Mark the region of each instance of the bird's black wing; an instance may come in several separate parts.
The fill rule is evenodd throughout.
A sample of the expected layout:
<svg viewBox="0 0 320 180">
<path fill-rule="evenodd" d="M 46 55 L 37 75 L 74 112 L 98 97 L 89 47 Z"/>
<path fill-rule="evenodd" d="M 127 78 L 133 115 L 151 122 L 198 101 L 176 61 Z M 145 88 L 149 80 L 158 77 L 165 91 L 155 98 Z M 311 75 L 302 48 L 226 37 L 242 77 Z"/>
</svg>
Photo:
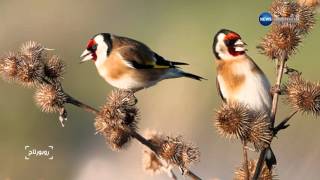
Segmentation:
<svg viewBox="0 0 320 180">
<path fill-rule="evenodd" d="M 221 91 L 219 81 L 218 83 L 218 78 L 216 78 L 216 86 L 218 93 L 222 99 L 224 103 L 225 101 L 226 103 L 226 99 L 223 95 Z"/>
<path fill-rule="evenodd" d="M 143 45 L 136 44 L 135 46 L 126 46 L 119 49 L 118 50 L 122 58 L 122 60 L 124 60 L 128 66 L 137 69 L 151 69 L 170 68 L 175 68 L 177 64 L 178 65 L 187 65 L 186 63 L 169 61 L 165 59 L 161 56 L 151 50 L 147 47 Z"/>
<path fill-rule="evenodd" d="M 158 54 L 154 52 L 153 55 L 154 58 L 157 65 L 162 66 L 166 66 L 174 68 L 175 67 L 178 65 L 189 65 L 189 64 L 181 62 L 169 61 L 165 59 L 161 56 Z"/>
</svg>

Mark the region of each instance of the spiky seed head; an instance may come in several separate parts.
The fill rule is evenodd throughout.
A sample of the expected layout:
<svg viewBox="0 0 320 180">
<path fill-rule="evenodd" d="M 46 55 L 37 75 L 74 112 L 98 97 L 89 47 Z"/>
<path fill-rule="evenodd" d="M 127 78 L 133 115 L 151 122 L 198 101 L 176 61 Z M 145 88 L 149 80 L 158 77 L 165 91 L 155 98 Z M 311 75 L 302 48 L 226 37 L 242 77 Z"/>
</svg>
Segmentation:
<svg viewBox="0 0 320 180">
<path fill-rule="evenodd" d="M 286 101 L 296 110 L 300 111 L 304 113 L 311 113 L 311 114 L 319 116 L 320 114 L 320 84 L 304 80 L 301 76 L 302 75 L 293 75 L 295 76 L 291 76 L 288 82 L 285 86 L 286 92 Z"/>
<path fill-rule="evenodd" d="M 297 20 L 298 18 L 298 23 L 294 24 L 293 24 L 299 33 L 303 35 L 304 34 L 306 34 L 314 27 L 315 23 L 315 13 L 313 8 L 308 6 L 301 5 L 298 9 L 296 15 Z"/>
<path fill-rule="evenodd" d="M 262 168 L 261 174 L 260 175 L 259 180 L 278 180 L 277 175 L 274 175 L 272 171 L 271 172 L 265 164 L 264 165 Z M 234 180 L 244 180 L 246 179 L 244 167 L 244 163 L 242 163 L 241 167 L 237 168 L 234 174 L 235 174 Z M 256 168 L 257 161 L 255 160 L 250 160 L 251 161 L 248 161 L 249 176 L 250 178 L 248 179 L 252 179 Z"/>
<path fill-rule="evenodd" d="M 28 41 L 21 46 L 20 50 L 21 54 L 26 56 L 31 59 L 34 59 L 38 61 L 44 61 L 42 60 L 46 59 L 47 54 L 44 46 L 37 42 L 33 41 Z"/>
<path fill-rule="evenodd" d="M 133 94 L 126 91 L 118 90 L 114 90 L 109 96 L 105 105 L 101 109 L 98 115 L 96 116 L 94 125 L 98 133 L 99 133 L 105 137 L 106 141 L 110 146 L 112 150 L 120 150 L 126 144 L 131 140 L 131 132 L 136 131 L 137 127 L 137 123 L 139 118 L 139 112 L 137 108 L 133 102 L 135 102 L 135 98 Z"/>
<path fill-rule="evenodd" d="M 200 153 L 199 148 L 195 146 L 191 143 L 185 143 L 183 140 L 182 136 L 179 136 L 175 137 L 168 137 L 161 143 L 158 155 L 171 165 L 175 165 L 180 167 L 180 168 L 184 169 L 186 168 L 193 163 L 198 162 L 200 159 Z"/>
<path fill-rule="evenodd" d="M 64 64 L 58 56 L 53 56 L 45 62 L 45 75 L 52 80 L 57 81 L 55 80 L 61 79 L 63 75 L 65 70 L 65 66 Z"/>
<path fill-rule="evenodd" d="M 17 75 L 18 71 L 18 63 L 19 59 L 18 59 L 16 54 L 14 53 L 9 53 L 7 56 L 0 58 L 0 73 L 3 79 L 6 80 L 11 81 L 15 79 Z"/>
<path fill-rule="evenodd" d="M 47 85 L 39 85 L 41 86 L 37 87 L 35 94 L 34 99 L 36 103 L 41 109 L 44 112 L 60 112 L 63 108 L 64 110 L 64 105 L 67 101 L 67 97 L 63 91 L 62 90 L 60 86 L 56 85 L 57 86 Z"/>
<path fill-rule="evenodd" d="M 273 137 L 273 133 L 271 129 L 271 123 L 270 119 L 268 115 L 264 113 L 257 112 L 253 114 L 252 122 L 250 126 L 250 130 L 248 134 L 248 141 L 252 143 L 256 149 L 257 150 L 261 150 L 269 146 Z"/>
<path fill-rule="evenodd" d="M 296 14 L 298 6 L 296 3 L 286 0 L 276 0 L 272 2 L 270 9 L 271 14 L 275 17 L 292 17 L 292 15 Z"/>
<path fill-rule="evenodd" d="M 248 131 L 250 130 L 250 126 L 251 120 L 250 111 L 247 107 L 246 105 L 241 104 L 237 102 L 230 102 L 228 103 L 224 103 L 221 107 L 216 113 L 216 117 L 215 126 L 216 127 L 219 134 L 225 137 L 230 138 L 239 138 L 242 140 L 246 140 L 248 135 Z"/>
<path fill-rule="evenodd" d="M 16 80 L 23 85 L 29 87 L 34 85 L 38 83 L 38 82 L 42 82 L 44 75 L 44 66 L 43 62 L 35 58 L 29 58 L 28 56 L 21 54 L 16 57 L 19 59 L 18 64 L 18 69 L 17 73 Z"/>
<path fill-rule="evenodd" d="M 299 34 L 293 27 L 289 26 L 281 27 L 283 26 L 272 26 L 272 28 L 270 32 L 269 31 L 256 48 L 260 49 L 260 53 L 261 53 L 267 56 L 272 59 L 280 59 L 287 58 L 292 55 L 296 52 L 296 49 L 301 41 L 301 38 Z"/>
</svg>

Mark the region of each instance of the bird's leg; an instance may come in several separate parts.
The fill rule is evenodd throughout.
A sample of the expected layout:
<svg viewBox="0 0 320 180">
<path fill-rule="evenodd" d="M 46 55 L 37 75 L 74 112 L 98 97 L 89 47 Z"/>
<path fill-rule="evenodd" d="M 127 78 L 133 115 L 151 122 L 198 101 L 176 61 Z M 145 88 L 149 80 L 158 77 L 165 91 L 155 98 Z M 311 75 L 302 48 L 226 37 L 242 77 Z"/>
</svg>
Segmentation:
<svg viewBox="0 0 320 180">
<path fill-rule="evenodd" d="M 280 85 L 275 84 L 277 85 L 272 86 L 270 92 L 271 90 L 271 93 L 272 95 L 277 94 L 281 95 L 281 93 L 282 95 L 284 91 L 285 90 L 281 89 Z"/>
<path fill-rule="evenodd" d="M 129 97 L 131 94 L 134 99 L 134 101 L 131 105 L 130 103 L 130 106 L 133 106 L 137 104 L 138 100 L 135 95 L 135 92 L 137 91 L 133 90 L 123 90 L 128 93 Z"/>
</svg>

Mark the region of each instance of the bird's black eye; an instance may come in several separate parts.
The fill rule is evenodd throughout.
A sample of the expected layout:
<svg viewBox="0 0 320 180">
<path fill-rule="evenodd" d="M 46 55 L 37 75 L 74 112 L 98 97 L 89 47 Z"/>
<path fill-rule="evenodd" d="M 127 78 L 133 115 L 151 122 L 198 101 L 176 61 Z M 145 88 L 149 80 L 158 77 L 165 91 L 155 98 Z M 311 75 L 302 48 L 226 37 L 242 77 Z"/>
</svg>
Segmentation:
<svg viewBox="0 0 320 180">
<path fill-rule="evenodd" d="M 94 51 L 98 50 L 97 49 L 97 44 L 95 44 L 90 48 Z"/>
<path fill-rule="evenodd" d="M 237 40 L 238 39 L 227 39 L 229 40 L 225 40 L 225 42 L 226 46 L 230 47 L 234 46 L 234 45 Z"/>
</svg>

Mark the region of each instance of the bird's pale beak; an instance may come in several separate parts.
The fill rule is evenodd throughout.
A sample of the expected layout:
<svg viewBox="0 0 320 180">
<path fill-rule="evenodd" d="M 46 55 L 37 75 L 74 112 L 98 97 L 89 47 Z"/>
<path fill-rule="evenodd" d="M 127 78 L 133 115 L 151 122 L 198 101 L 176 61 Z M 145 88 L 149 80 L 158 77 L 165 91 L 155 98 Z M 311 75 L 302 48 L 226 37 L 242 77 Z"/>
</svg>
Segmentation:
<svg viewBox="0 0 320 180">
<path fill-rule="evenodd" d="M 235 51 L 240 52 L 246 51 L 248 50 L 244 47 L 248 44 L 244 43 L 241 39 L 239 39 L 235 42 L 234 47 L 235 45 Z"/>
<path fill-rule="evenodd" d="M 93 59 L 92 53 L 90 51 L 86 50 L 81 54 L 80 58 L 81 58 L 83 59 L 79 62 L 82 63 Z"/>
</svg>

